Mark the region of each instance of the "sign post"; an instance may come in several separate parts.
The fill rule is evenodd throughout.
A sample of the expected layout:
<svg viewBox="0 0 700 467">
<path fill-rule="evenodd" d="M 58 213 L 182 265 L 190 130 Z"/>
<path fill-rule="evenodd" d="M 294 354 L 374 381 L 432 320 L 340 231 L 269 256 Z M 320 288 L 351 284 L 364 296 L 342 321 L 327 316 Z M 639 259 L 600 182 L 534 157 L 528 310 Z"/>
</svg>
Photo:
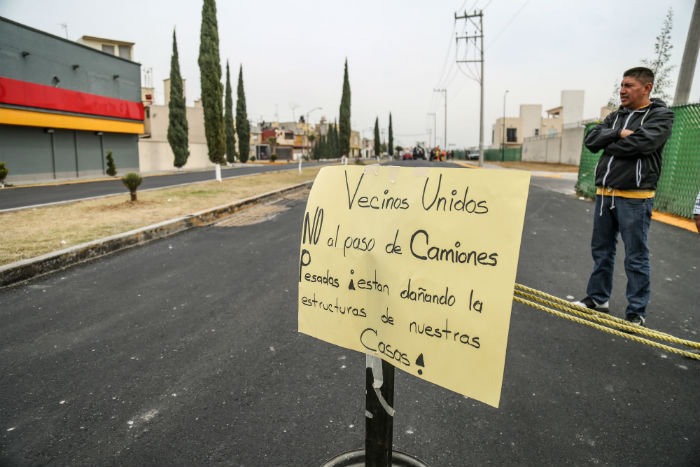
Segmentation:
<svg viewBox="0 0 700 467">
<path fill-rule="evenodd" d="M 375 356 L 367 355 L 366 382 L 366 396 L 365 449 L 365 461 L 366 467 L 392 467 L 393 434 L 394 372 L 393 366 Z"/>
<path fill-rule="evenodd" d="M 298 331 L 331 343 L 367 354 L 367 457 L 368 465 L 391 465 L 391 418 L 382 418 L 393 413 L 393 366 L 438 385 L 495 407 L 499 405 L 513 293 L 529 183 L 528 172 L 482 169 L 377 167 L 329 166 L 320 170 L 309 196 L 303 221 L 299 268 Z"/>
</svg>

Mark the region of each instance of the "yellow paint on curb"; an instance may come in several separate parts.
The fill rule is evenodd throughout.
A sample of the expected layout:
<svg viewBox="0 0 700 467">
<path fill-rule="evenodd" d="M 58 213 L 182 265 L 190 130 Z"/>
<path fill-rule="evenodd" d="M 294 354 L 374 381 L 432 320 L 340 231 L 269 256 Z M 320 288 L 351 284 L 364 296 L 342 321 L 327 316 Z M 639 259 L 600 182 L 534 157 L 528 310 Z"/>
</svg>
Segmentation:
<svg viewBox="0 0 700 467">
<path fill-rule="evenodd" d="M 479 166 L 468 163 L 456 161 L 452 161 L 452 163 L 465 167 L 469 168 L 473 168 L 480 169 L 484 167 L 479 167 Z"/>
<path fill-rule="evenodd" d="M 697 229 L 694 221 L 683 217 L 672 214 L 660 212 L 654 210 L 652 213 L 652 219 L 661 222 L 680 228 L 688 230 L 697 233 Z"/>
</svg>

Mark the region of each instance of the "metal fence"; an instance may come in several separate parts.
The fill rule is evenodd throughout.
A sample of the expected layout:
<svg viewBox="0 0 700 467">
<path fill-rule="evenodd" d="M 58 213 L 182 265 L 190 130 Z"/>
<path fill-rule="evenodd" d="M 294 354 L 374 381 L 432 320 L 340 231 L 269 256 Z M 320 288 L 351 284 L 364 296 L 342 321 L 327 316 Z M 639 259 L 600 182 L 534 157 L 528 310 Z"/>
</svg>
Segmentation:
<svg viewBox="0 0 700 467">
<path fill-rule="evenodd" d="M 521 161 L 521 148 L 505 148 L 505 150 L 501 149 L 488 149 L 484 150 L 484 160 L 489 161 Z"/>
<path fill-rule="evenodd" d="M 674 124 L 672 134 L 666 145 L 662 154 L 662 170 L 655 196 L 654 206 L 656 210 L 670 213 L 685 217 L 692 218 L 693 206 L 700 187 L 700 104 L 687 105 L 671 107 L 675 115 Z M 595 167 L 602 152 L 592 154 L 583 144 L 580 162 L 578 180 L 576 187 L 579 192 L 588 197 L 594 197 L 596 189 L 594 178 Z M 586 124 L 585 134 L 594 127 L 597 123 Z"/>
</svg>

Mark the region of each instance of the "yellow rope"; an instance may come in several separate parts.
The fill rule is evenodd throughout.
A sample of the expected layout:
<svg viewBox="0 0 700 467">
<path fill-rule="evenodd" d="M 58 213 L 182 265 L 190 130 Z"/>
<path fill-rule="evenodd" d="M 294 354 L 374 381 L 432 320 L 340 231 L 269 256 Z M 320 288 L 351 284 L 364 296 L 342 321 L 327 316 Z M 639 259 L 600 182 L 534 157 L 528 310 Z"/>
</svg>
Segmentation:
<svg viewBox="0 0 700 467">
<path fill-rule="evenodd" d="M 700 343 L 683 339 L 658 331 L 630 324 L 629 322 L 603 313 L 571 304 L 567 306 L 530 294 L 516 290 L 515 294 L 519 296 L 550 307 L 593 321 L 626 331 L 677 344 L 700 349 Z"/>
<path fill-rule="evenodd" d="M 519 284 L 515 284 L 515 295 L 513 300 L 517 302 L 571 321 L 590 326 L 594 328 L 620 337 L 645 344 L 689 358 L 700 360 L 700 354 L 680 349 L 656 342 L 630 333 L 641 334 L 649 337 L 695 348 L 700 348 L 700 343 L 677 338 L 668 334 L 658 331 L 646 329 L 639 326 L 627 324 L 624 320 L 585 308 L 580 307 L 545 293 Z M 563 311 L 558 311 L 539 303 L 543 303 Z M 616 327 L 625 331 L 620 331 L 607 326 Z M 572 314 L 586 317 L 582 318 L 571 315 Z M 599 324 L 591 321 L 596 321 L 607 325 Z"/>
<path fill-rule="evenodd" d="M 552 304 L 555 308 L 576 314 L 573 310 L 577 310 L 587 316 L 591 315 L 599 317 L 609 322 L 611 326 L 629 330 L 629 323 L 625 320 L 613 316 L 607 313 L 603 313 L 584 307 L 579 306 L 567 301 L 541 291 L 516 283 L 516 293 L 528 297 L 523 291 L 537 296 L 536 301 L 548 305 L 552 302 L 560 305 L 558 306 Z M 660 331 L 637 327 L 630 328 L 640 334 L 696 348 L 700 348 L 700 343 L 692 341 L 679 339 L 669 334 Z"/>
</svg>

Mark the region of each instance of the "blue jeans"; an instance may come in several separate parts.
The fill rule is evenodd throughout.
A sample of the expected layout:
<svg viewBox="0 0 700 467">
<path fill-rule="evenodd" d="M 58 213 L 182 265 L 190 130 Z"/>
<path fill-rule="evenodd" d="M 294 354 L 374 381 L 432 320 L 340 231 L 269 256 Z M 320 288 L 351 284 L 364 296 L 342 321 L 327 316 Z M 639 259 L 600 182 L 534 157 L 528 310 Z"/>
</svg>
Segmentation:
<svg viewBox="0 0 700 467">
<path fill-rule="evenodd" d="M 638 199 L 615 197 L 613 206 L 613 197 L 597 195 L 596 199 L 591 247 L 594 267 L 587 286 L 587 295 L 600 304 L 609 300 L 611 294 L 618 232 L 621 236 L 625 247 L 625 258 L 624 265 L 628 281 L 626 292 L 628 303 L 626 315 L 635 314 L 646 316 L 646 308 L 650 295 L 650 265 L 647 241 L 654 198 Z"/>
</svg>

